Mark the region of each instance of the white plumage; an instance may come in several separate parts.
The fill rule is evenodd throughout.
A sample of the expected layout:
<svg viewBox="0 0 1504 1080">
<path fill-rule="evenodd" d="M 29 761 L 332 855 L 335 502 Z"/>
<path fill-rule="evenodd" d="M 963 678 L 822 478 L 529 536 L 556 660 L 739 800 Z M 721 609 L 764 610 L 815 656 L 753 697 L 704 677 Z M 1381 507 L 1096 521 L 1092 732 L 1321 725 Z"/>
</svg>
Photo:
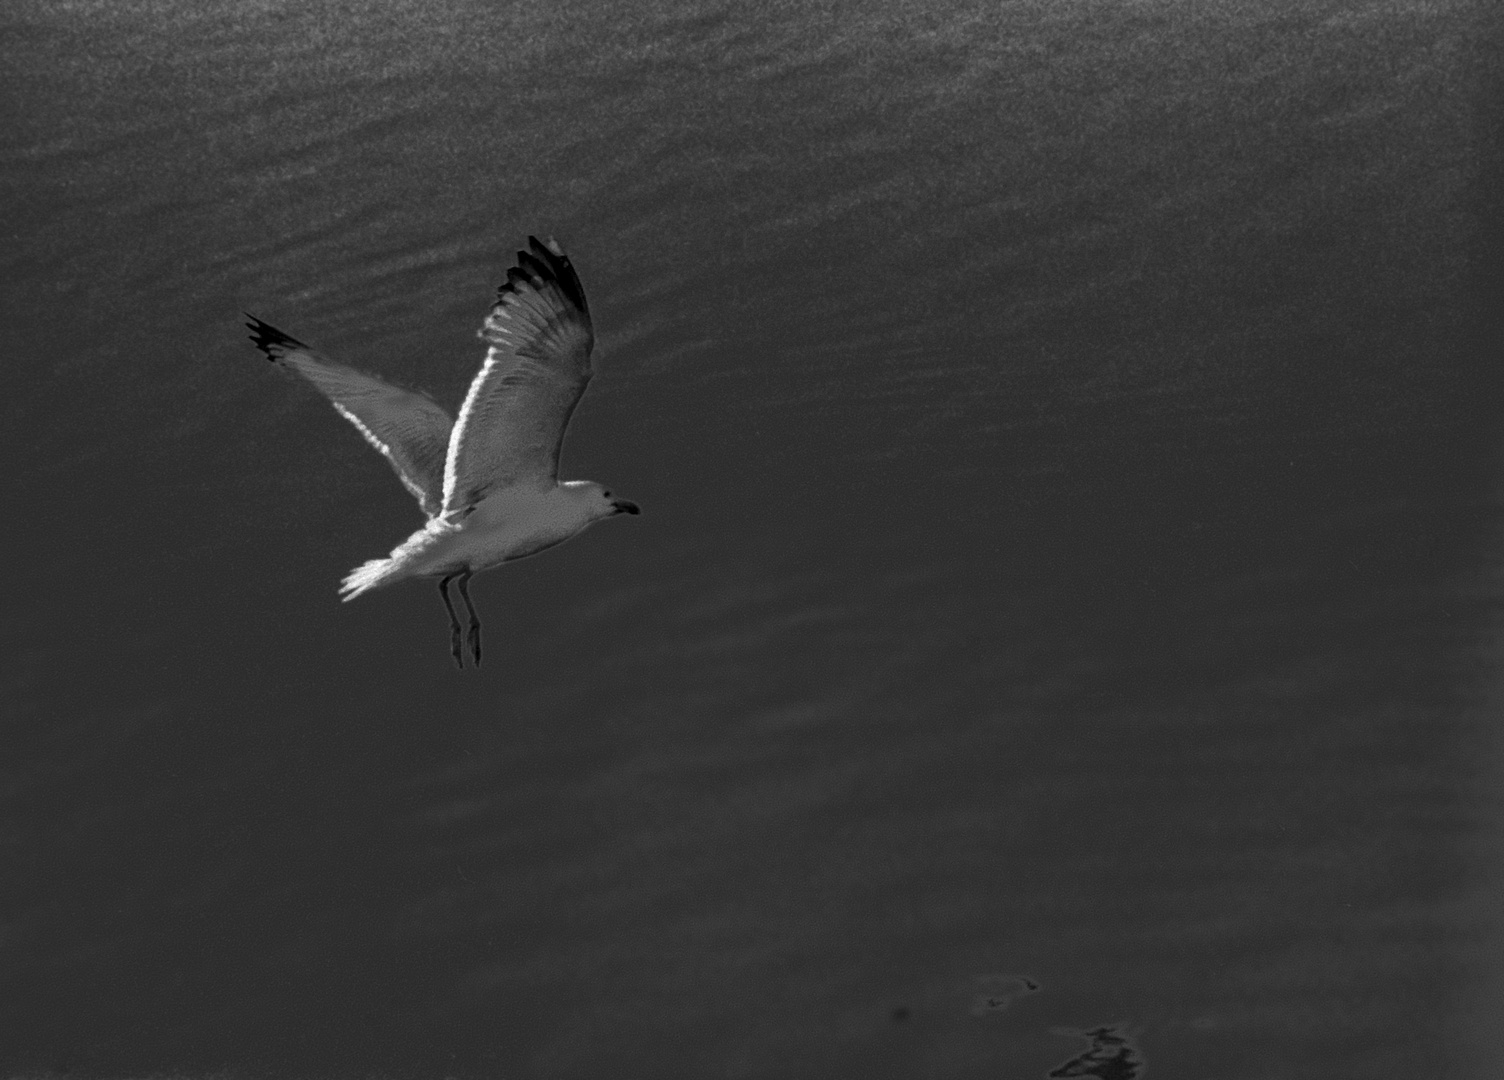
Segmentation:
<svg viewBox="0 0 1504 1080">
<path fill-rule="evenodd" d="M 405 487 L 418 499 L 428 521 L 385 558 L 368 561 L 343 579 L 344 600 L 412 576 L 435 576 L 451 620 L 451 653 L 461 667 L 460 626 L 446 589 L 455 578 L 470 615 L 469 643 L 477 666 L 480 662 L 480 624 L 468 594 L 468 580 L 475 572 L 536 553 L 570 538 L 599 519 L 639 510 L 592 481 L 558 481 L 559 453 L 569 418 L 590 380 L 593 332 L 584 292 L 571 263 L 556 243 L 529 238 L 529 250 L 521 251 L 479 334 L 490 348 L 455 421 L 433 400 L 336 362 L 251 315 L 252 341 L 272 360 L 310 380 L 391 464 Z"/>
</svg>

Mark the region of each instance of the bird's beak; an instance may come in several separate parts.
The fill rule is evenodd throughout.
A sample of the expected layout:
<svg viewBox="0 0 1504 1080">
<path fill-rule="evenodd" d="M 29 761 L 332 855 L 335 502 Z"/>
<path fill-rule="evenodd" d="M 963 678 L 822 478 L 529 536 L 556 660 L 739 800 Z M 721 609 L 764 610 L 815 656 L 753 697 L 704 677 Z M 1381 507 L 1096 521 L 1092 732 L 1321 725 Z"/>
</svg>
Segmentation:
<svg viewBox="0 0 1504 1080">
<path fill-rule="evenodd" d="M 638 506 L 630 501 L 622 500 L 613 500 L 612 505 L 616 513 L 625 513 L 635 515 L 639 514 L 640 510 Z"/>
</svg>

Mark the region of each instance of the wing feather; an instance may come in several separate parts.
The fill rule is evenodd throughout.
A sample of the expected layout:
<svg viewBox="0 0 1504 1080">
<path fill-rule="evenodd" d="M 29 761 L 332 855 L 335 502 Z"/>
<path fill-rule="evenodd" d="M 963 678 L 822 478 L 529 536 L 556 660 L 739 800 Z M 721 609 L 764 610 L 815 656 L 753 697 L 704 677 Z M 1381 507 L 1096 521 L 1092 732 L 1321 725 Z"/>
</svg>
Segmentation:
<svg viewBox="0 0 1504 1080">
<path fill-rule="evenodd" d="M 529 250 L 520 252 L 479 335 L 489 346 L 487 357 L 469 389 L 450 440 L 444 473 L 443 511 L 446 516 L 466 512 L 491 491 L 517 485 L 547 485 L 557 480 L 560 448 L 567 423 L 592 374 L 590 359 L 593 331 L 582 287 L 568 258 L 553 240 L 547 245 L 530 236 Z"/>
<path fill-rule="evenodd" d="M 445 460 L 452 426 L 451 418 L 439 405 L 421 394 L 395 387 L 378 378 L 333 361 L 259 319 L 248 315 L 252 341 L 274 362 L 303 376 L 329 398 L 337 412 L 352 423 L 369 444 L 386 457 L 404 486 L 416 497 L 425 513 L 431 518 L 438 514 L 442 505 Z"/>
</svg>

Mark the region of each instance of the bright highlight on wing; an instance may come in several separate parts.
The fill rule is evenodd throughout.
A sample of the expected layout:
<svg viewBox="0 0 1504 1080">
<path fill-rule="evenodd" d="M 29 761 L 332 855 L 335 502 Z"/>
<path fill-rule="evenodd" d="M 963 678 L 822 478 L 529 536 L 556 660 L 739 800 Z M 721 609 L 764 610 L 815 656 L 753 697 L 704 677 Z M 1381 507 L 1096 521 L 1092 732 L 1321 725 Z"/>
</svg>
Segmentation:
<svg viewBox="0 0 1504 1080">
<path fill-rule="evenodd" d="M 429 519 L 426 524 L 383 559 L 369 561 L 346 576 L 342 589 L 346 599 L 415 575 L 436 577 L 451 623 L 451 654 L 461 667 L 460 625 L 448 595 L 448 584 L 455 579 L 470 616 L 468 641 L 477 667 L 480 661 L 480 623 L 468 596 L 468 579 L 478 571 L 535 553 L 568 539 L 599 519 L 639 510 L 592 481 L 558 481 L 559 455 L 568 422 L 591 377 L 593 331 L 583 288 L 568 258 L 555 242 L 529 237 L 529 250 L 520 251 L 479 334 L 490 348 L 455 421 L 433 400 L 336 362 L 251 315 L 252 341 L 273 361 L 311 381 L 390 463 Z"/>
<path fill-rule="evenodd" d="M 249 315 L 252 341 L 275 362 L 304 376 L 329 398 L 335 409 L 358 429 L 368 442 L 388 459 L 405 487 L 416 497 L 427 517 L 437 516 L 442 505 L 444 465 L 453 422 L 446 411 L 426 396 L 390 385 L 380 379 L 335 362 L 257 318 Z"/>
<path fill-rule="evenodd" d="M 479 335 L 490 345 L 485 362 L 470 387 L 449 445 L 444 477 L 443 512 L 454 513 L 475 505 L 493 488 L 527 484 L 547 487 L 557 481 L 559 455 L 565 428 L 592 375 L 590 360 L 593 332 L 581 284 L 571 264 L 556 244 L 545 245 L 530 237 L 530 251 L 518 253 L 518 265 L 511 270 Z"/>
</svg>

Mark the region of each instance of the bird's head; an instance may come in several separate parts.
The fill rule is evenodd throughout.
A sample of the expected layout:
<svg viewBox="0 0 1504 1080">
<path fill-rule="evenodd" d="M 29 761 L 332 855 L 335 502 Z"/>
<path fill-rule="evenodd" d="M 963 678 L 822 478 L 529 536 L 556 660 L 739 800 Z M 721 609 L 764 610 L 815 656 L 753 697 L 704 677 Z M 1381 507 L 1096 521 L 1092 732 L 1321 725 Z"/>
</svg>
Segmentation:
<svg viewBox="0 0 1504 1080">
<path fill-rule="evenodd" d="M 586 506 L 592 519 L 600 519 L 621 514 L 640 514 L 640 509 L 636 504 L 626 500 L 613 497 L 612 492 L 599 483 L 588 481 L 568 481 L 561 485 Z"/>
</svg>

